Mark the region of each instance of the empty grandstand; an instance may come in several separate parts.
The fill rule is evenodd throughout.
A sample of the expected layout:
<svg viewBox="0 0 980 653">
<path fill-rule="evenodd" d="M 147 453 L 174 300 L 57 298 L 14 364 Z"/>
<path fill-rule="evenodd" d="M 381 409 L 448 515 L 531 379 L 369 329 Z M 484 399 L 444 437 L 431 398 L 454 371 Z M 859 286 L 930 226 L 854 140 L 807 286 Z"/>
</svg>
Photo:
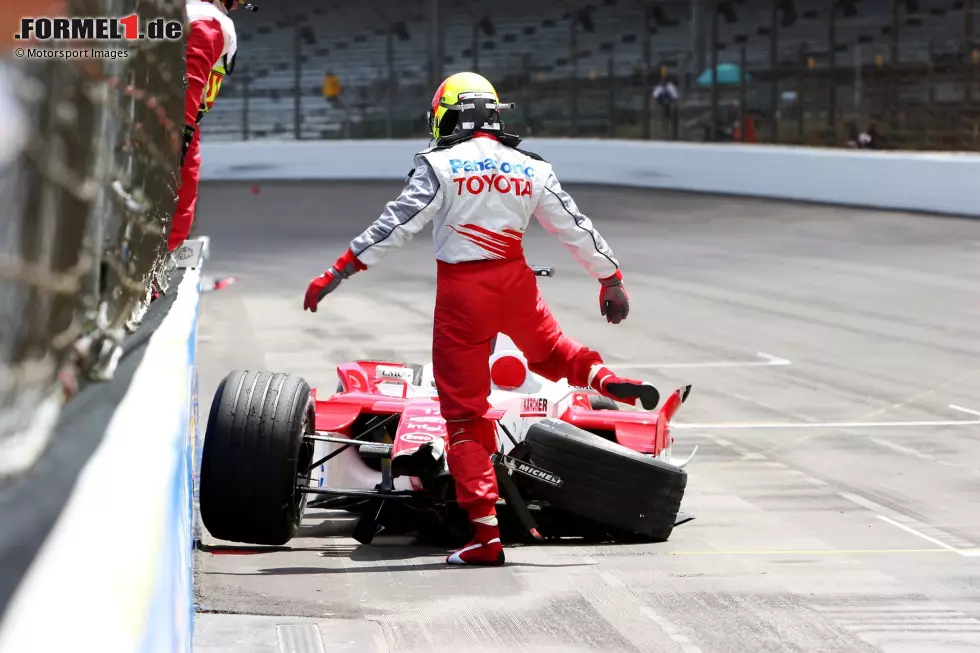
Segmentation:
<svg viewBox="0 0 980 653">
<path fill-rule="evenodd" d="M 398 2 L 387 0 L 298 0 L 263 3 L 260 13 L 234 16 L 240 33 L 239 60 L 203 130 L 207 138 L 265 138 L 292 139 L 406 137 L 424 134 L 422 117 L 439 79 L 452 72 L 472 68 L 493 79 L 502 95 L 518 103 L 515 127 L 523 133 L 567 135 L 698 139 L 728 137 L 743 115 L 751 118 L 760 141 L 845 144 L 849 129 L 875 123 L 894 143 L 907 147 L 975 149 L 978 52 L 973 33 L 973 0 L 595 0 L 500 0 L 491 4 L 457 0 Z M 664 73 L 678 88 L 678 104 L 663 113 L 650 94 Z M 714 62 L 740 72 L 727 81 L 719 71 L 715 94 L 709 76 Z"/>
</svg>

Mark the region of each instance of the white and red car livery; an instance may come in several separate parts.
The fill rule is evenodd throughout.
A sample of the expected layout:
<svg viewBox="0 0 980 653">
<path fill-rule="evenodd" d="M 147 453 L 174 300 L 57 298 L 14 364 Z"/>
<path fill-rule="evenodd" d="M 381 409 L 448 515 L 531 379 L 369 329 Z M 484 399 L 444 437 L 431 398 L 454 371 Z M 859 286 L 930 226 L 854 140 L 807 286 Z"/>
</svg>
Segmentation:
<svg viewBox="0 0 980 653">
<path fill-rule="evenodd" d="M 489 362 L 492 381 L 488 417 L 497 421 L 501 451 L 506 454 L 520 442 L 533 424 L 547 418 L 555 418 L 639 452 L 683 468 L 694 454 L 682 460 L 672 457 L 673 438 L 668 424 L 687 396 L 690 386 L 677 390 L 668 397 L 657 412 L 622 410 L 590 389 L 571 387 L 566 381 L 551 382 L 529 371 L 524 357 L 509 338 L 500 334 Z M 413 366 L 398 362 L 365 360 L 341 364 L 337 368 L 339 383 L 336 393 L 326 398 L 315 396 L 316 431 L 348 435 L 355 432 L 363 432 L 365 419 L 395 415 L 398 423 L 392 439 L 392 465 L 396 468 L 399 457 L 413 454 L 424 444 L 432 442 L 441 453 L 446 435 L 445 422 L 441 416 L 430 364 Z M 353 446 L 313 471 L 312 487 L 375 488 L 381 479 L 380 468 L 369 465 Z M 421 490 L 419 478 L 395 475 L 394 489 Z M 317 442 L 313 458 L 320 459 L 344 445 L 337 443 Z M 378 438 L 391 437 L 380 431 Z"/>
</svg>

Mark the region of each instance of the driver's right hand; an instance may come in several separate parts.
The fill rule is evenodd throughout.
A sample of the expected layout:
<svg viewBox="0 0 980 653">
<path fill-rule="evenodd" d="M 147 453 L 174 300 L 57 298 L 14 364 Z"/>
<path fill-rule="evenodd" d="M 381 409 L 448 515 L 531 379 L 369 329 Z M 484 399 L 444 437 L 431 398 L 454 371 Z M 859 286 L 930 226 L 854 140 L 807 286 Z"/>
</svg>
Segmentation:
<svg viewBox="0 0 980 653">
<path fill-rule="evenodd" d="M 360 262 L 349 248 L 343 255 L 339 257 L 332 267 L 311 281 L 306 292 L 304 300 L 304 309 L 315 313 L 319 302 L 328 294 L 334 291 L 342 281 L 359 271 L 366 270 L 366 266 Z"/>
</svg>

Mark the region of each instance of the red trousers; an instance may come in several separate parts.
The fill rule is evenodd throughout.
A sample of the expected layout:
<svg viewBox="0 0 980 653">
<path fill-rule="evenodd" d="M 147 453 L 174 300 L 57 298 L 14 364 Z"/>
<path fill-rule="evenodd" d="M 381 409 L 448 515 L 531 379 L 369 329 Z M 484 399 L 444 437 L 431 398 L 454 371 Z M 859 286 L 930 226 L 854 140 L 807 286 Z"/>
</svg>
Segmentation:
<svg viewBox="0 0 980 653">
<path fill-rule="evenodd" d="M 200 168 L 201 164 L 200 145 L 200 131 L 195 131 L 184 160 L 181 170 L 181 183 L 178 195 L 178 200 L 174 215 L 168 240 L 168 251 L 174 251 L 186 240 L 192 228 L 198 195 Z"/>
<path fill-rule="evenodd" d="M 565 336 L 540 294 L 535 276 L 524 260 L 450 264 L 438 262 L 433 341 L 433 369 L 443 417 L 446 421 L 449 438 L 448 464 L 455 483 L 458 503 L 475 519 L 493 514 L 498 490 L 489 456 L 498 449 L 495 425 L 484 417 L 490 407 L 488 400 L 491 382 L 489 363 L 494 338 L 499 332 L 509 336 L 525 356 L 532 372 L 553 381 L 567 378 L 571 385 L 587 386 L 592 365 L 603 362 L 599 354 Z"/>
</svg>

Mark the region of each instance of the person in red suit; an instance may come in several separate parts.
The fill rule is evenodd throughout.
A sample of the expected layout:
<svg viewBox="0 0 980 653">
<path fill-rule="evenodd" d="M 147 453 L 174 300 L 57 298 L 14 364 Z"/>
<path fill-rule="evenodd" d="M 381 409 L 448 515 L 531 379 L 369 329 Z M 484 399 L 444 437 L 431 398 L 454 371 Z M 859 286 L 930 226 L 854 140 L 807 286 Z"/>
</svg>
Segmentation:
<svg viewBox="0 0 980 653">
<path fill-rule="evenodd" d="M 212 108 L 224 78 L 232 72 L 237 52 L 237 38 L 234 24 L 228 14 L 242 4 L 254 12 L 256 7 L 241 0 L 187 0 L 186 8 L 189 26 L 186 42 L 187 89 L 185 97 L 183 146 L 181 157 L 181 183 L 176 207 L 168 240 L 168 252 L 174 252 L 188 236 L 192 227 L 197 199 L 201 161 L 199 124 L 204 115 Z"/>
<path fill-rule="evenodd" d="M 352 242 L 331 268 L 310 282 L 304 300 L 304 310 L 317 311 L 318 305 L 346 279 L 380 263 L 386 253 L 404 245 L 432 221 L 437 274 L 431 362 L 442 417 L 446 422 L 448 470 L 454 480 L 457 504 L 468 513 L 473 540 L 447 557 L 446 563 L 457 565 L 501 565 L 506 562 L 495 507 L 499 494 L 491 457 L 499 449 L 496 422 L 487 418 L 492 373 L 488 363 L 498 332 L 509 336 L 526 357 L 529 370 L 552 382 L 566 379 L 571 386 L 588 387 L 613 400 L 652 410 L 659 404 L 659 391 L 649 382 L 617 376 L 606 364 L 599 353 L 565 335 L 541 294 L 536 279 L 524 256 L 523 239 L 532 217 L 560 241 L 598 283 L 598 309 L 610 324 L 625 321 L 630 307 L 620 266 L 608 244 L 561 186 L 551 164 L 539 156 L 518 148 L 521 137 L 504 132 L 499 96 L 490 81 L 476 73 L 464 72 L 449 76 L 434 94 L 428 114 L 430 134 L 438 143 L 418 154 L 401 195 L 387 204 L 381 216 Z"/>
</svg>

